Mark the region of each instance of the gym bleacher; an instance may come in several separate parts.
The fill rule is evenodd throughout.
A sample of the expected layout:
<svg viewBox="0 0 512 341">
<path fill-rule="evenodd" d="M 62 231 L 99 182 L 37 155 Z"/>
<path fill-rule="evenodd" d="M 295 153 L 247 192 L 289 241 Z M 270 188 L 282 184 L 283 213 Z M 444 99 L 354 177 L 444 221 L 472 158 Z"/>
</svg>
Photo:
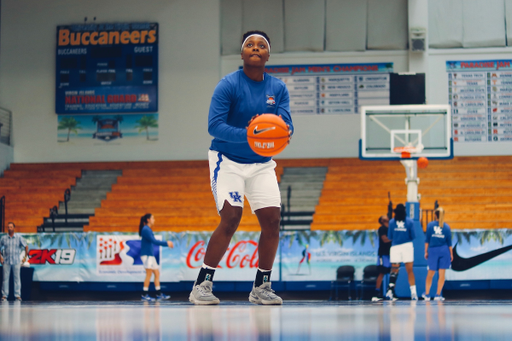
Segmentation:
<svg viewBox="0 0 512 341">
<path fill-rule="evenodd" d="M 436 199 L 446 210 L 446 220 L 453 229 L 491 229 L 512 227 L 512 171 L 512 156 L 487 156 L 485 157 L 456 157 L 452 160 L 430 161 L 427 169 L 418 169 L 420 201 L 423 210 L 433 209 Z M 322 230 L 331 230 L 338 229 L 347 230 L 354 229 L 359 230 L 377 228 L 377 217 L 386 213 L 389 191 L 393 204 L 405 203 L 407 192 L 404 167 L 398 162 L 380 161 L 361 161 L 357 159 L 340 159 L 339 164 L 329 167 L 324 187 L 311 229 Z"/>
<path fill-rule="evenodd" d="M 157 219 L 154 231 L 213 231 L 219 222 L 219 218 L 210 189 L 208 165 L 206 161 L 152 161 L 139 162 L 44 163 L 36 164 L 13 163 L 0 180 L 0 196 L 6 196 L 5 221 L 16 220 L 18 232 L 35 233 L 53 206 L 58 206 L 63 199 L 64 191 L 74 186 L 84 170 L 122 170 L 122 174 L 91 217 L 83 231 L 108 232 L 136 232 L 138 228 L 138 218 L 148 212 L 153 213 Z M 445 208 L 447 221 L 453 229 L 485 229 L 512 228 L 512 156 L 486 156 L 482 157 L 456 157 L 452 160 L 431 161 L 426 169 L 418 169 L 420 201 L 423 210 L 433 209 L 436 200 Z M 405 168 L 397 161 L 362 161 L 356 158 L 338 158 L 334 159 L 294 159 L 278 160 L 277 174 L 279 179 L 285 167 L 329 167 L 311 226 L 311 230 L 376 230 L 378 217 L 386 213 L 389 193 L 394 204 L 406 202 Z M 256 216 L 251 214 L 250 207 L 246 203 L 239 231 L 260 231 Z"/>
</svg>

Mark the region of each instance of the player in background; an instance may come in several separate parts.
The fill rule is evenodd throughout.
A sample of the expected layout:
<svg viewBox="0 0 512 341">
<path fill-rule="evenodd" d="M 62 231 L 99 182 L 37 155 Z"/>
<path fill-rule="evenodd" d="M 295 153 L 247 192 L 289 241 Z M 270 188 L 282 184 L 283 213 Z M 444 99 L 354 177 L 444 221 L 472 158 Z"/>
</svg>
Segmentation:
<svg viewBox="0 0 512 341">
<path fill-rule="evenodd" d="M 379 274 L 376 281 L 376 292 L 374 297 L 372 297 L 372 301 L 378 301 L 383 300 L 384 297 L 381 290 L 381 287 L 384 275 L 390 273 L 391 266 L 390 259 L 390 254 L 391 240 L 387 238 L 388 234 L 389 220 L 388 216 L 384 215 L 378 219 L 380 226 L 378 230 L 379 241 L 377 265 Z"/>
<path fill-rule="evenodd" d="M 162 241 L 155 239 L 152 229 L 155 223 L 155 219 L 153 215 L 148 213 L 141 217 L 139 227 L 139 234 L 141 237 L 141 245 L 140 256 L 146 271 L 146 276 L 144 281 L 143 292 L 141 299 L 145 301 L 154 301 L 155 299 L 149 296 L 149 286 L 152 274 L 154 277 L 154 283 L 156 292 L 156 300 L 165 300 L 171 297 L 162 293 L 160 285 L 160 273 L 156 259 L 154 255 L 153 245 L 167 246 L 173 249 L 173 245 L 172 241 Z"/>
<path fill-rule="evenodd" d="M 427 259 L 428 271 L 426 279 L 425 292 L 422 296 L 426 300 L 430 300 L 430 292 L 432 281 L 436 271 L 438 271 L 439 277 L 437 287 L 437 293 L 433 300 L 442 301 L 445 299 L 441 295 L 441 294 L 445 281 L 445 271 L 450 268 L 453 257 L 451 234 L 450 226 L 444 222 L 444 210 L 442 207 L 438 207 L 435 211 L 436 220 L 427 224 L 425 247 L 425 258 Z"/>
<path fill-rule="evenodd" d="M 209 150 L 210 178 L 212 191 L 221 220 L 209 241 L 202 266 L 189 297 L 192 303 L 201 305 L 218 304 L 220 300 L 212 294 L 212 282 L 215 271 L 226 251 L 242 217 L 245 195 L 262 228 L 258 247 L 259 265 L 249 301 L 258 304 L 282 304 L 282 300 L 271 288 L 271 273 L 279 241 L 281 197 L 275 171 L 276 164 L 271 158 L 258 155 L 249 147 L 246 128 L 254 116 L 265 113 L 280 115 L 290 128 L 290 137 L 294 130 L 290 114 L 288 89 L 282 81 L 265 73 L 265 64 L 269 59 L 271 46 L 269 36 L 261 31 L 249 31 L 243 35 L 241 49 L 241 58 L 243 62 L 243 69 L 234 72 L 221 79 L 214 91 L 211 102 L 208 119 L 208 132 L 214 137 Z"/>
<path fill-rule="evenodd" d="M 394 211 L 394 219 L 391 219 L 389 223 L 388 237 L 392 242 L 390 250 L 390 260 L 392 264 L 392 267 L 390 275 L 390 281 L 386 295 L 389 300 L 396 300 L 395 287 L 400 265 L 400 263 L 405 263 L 405 267 L 408 275 L 408 280 L 410 285 L 411 297 L 412 300 L 418 300 L 413 269 L 414 254 L 413 241 L 415 237 L 414 226 L 412 219 L 406 217 L 406 210 L 404 204 L 398 204 Z"/>
</svg>

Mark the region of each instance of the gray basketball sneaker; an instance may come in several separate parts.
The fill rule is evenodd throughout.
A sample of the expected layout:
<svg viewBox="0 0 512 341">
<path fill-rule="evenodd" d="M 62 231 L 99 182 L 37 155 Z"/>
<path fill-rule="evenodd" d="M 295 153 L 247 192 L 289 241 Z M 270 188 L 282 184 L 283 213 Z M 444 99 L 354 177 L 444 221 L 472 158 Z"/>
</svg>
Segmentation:
<svg viewBox="0 0 512 341">
<path fill-rule="evenodd" d="M 277 296 L 271 288 L 271 282 L 266 282 L 258 287 L 253 287 L 253 288 L 249 296 L 249 301 L 252 303 L 266 305 L 283 305 L 283 300 L 278 296 Z"/>
<path fill-rule="evenodd" d="M 195 286 L 195 282 L 192 290 L 189 296 L 189 301 L 194 304 L 199 305 L 216 305 L 220 303 L 219 299 L 213 295 L 212 290 L 213 283 L 210 281 L 204 281 L 200 284 Z"/>
</svg>

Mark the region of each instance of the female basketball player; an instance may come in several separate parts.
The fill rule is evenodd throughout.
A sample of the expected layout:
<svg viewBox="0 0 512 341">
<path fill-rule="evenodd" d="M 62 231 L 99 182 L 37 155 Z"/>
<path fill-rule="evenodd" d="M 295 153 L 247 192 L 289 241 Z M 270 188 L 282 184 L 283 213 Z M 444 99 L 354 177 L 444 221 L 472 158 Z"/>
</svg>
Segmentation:
<svg viewBox="0 0 512 341">
<path fill-rule="evenodd" d="M 406 210 L 404 204 L 398 204 L 394 211 L 394 219 L 389 220 L 388 239 L 392 241 L 390 251 L 390 261 L 392 264 L 392 268 L 390 274 L 390 281 L 386 295 L 387 299 L 395 300 L 395 286 L 399 271 L 400 263 L 405 263 L 405 267 L 408 274 L 408 279 L 410 286 L 412 300 L 418 300 L 415 282 L 415 277 L 413 271 L 414 252 L 413 245 L 413 241 L 415 237 L 414 225 L 412 219 L 406 217 Z"/>
<path fill-rule="evenodd" d="M 151 276 L 154 275 L 154 281 L 156 293 L 156 299 L 160 300 L 169 298 L 171 297 L 160 292 L 160 273 L 158 268 L 158 264 L 154 256 L 153 249 L 153 245 L 167 246 L 173 249 L 173 243 L 170 241 L 162 241 L 155 239 L 153 232 L 151 228 L 154 226 L 155 220 L 154 216 L 149 213 L 141 217 L 139 228 L 139 235 L 142 237 L 141 244 L 140 256 L 146 271 L 146 277 L 144 283 L 142 300 L 149 301 L 154 301 L 155 299 L 149 296 L 148 292 Z"/>
<path fill-rule="evenodd" d="M 425 246 L 425 258 L 427 259 L 428 267 L 428 271 L 426 279 L 425 293 L 422 297 L 426 300 L 430 300 L 430 292 L 432 280 L 437 270 L 439 274 L 437 289 L 437 293 L 433 300 L 443 301 L 444 299 L 441 294 L 445 281 L 445 272 L 450 266 L 453 259 L 451 232 L 449 225 L 444 222 L 444 210 L 442 207 L 438 207 L 435 212 L 436 221 L 430 222 L 427 226 Z"/>
<path fill-rule="evenodd" d="M 247 141 L 247 127 L 254 116 L 265 113 L 280 114 L 289 127 L 291 136 L 293 128 L 290 112 L 288 90 L 283 82 L 265 73 L 265 63 L 269 60 L 271 44 L 266 33 L 259 31 L 249 31 L 243 35 L 241 49 L 243 68 L 224 77 L 215 88 L 211 102 L 208 120 L 208 131 L 213 137 L 209 152 L 210 176 L 212 190 L 221 219 L 208 244 L 203 264 L 189 298 L 192 303 L 201 305 L 218 304 L 219 300 L 212 294 L 212 282 L 215 270 L 227 249 L 231 239 L 238 227 L 242 216 L 245 195 L 253 211 L 256 215 L 261 227 L 261 233 L 258 248 L 259 266 L 253 288 L 249 296 L 249 301 L 258 304 L 282 304 L 282 299 L 271 290 L 270 276 L 279 241 L 280 215 L 281 197 L 275 172 L 276 163 L 269 157 L 264 157 L 253 152 Z"/>
</svg>

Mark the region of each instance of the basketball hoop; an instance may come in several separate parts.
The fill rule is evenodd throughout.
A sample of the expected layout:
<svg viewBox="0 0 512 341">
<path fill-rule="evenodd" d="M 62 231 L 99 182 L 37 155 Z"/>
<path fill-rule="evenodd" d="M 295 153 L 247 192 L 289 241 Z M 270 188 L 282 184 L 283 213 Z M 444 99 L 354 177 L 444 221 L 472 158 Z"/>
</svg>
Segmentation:
<svg viewBox="0 0 512 341">
<path fill-rule="evenodd" d="M 417 146 L 404 146 L 394 147 L 393 149 L 393 153 L 401 154 L 401 158 L 410 158 L 412 153 L 413 154 L 420 153 L 424 148 L 422 144 L 418 144 Z"/>
</svg>

